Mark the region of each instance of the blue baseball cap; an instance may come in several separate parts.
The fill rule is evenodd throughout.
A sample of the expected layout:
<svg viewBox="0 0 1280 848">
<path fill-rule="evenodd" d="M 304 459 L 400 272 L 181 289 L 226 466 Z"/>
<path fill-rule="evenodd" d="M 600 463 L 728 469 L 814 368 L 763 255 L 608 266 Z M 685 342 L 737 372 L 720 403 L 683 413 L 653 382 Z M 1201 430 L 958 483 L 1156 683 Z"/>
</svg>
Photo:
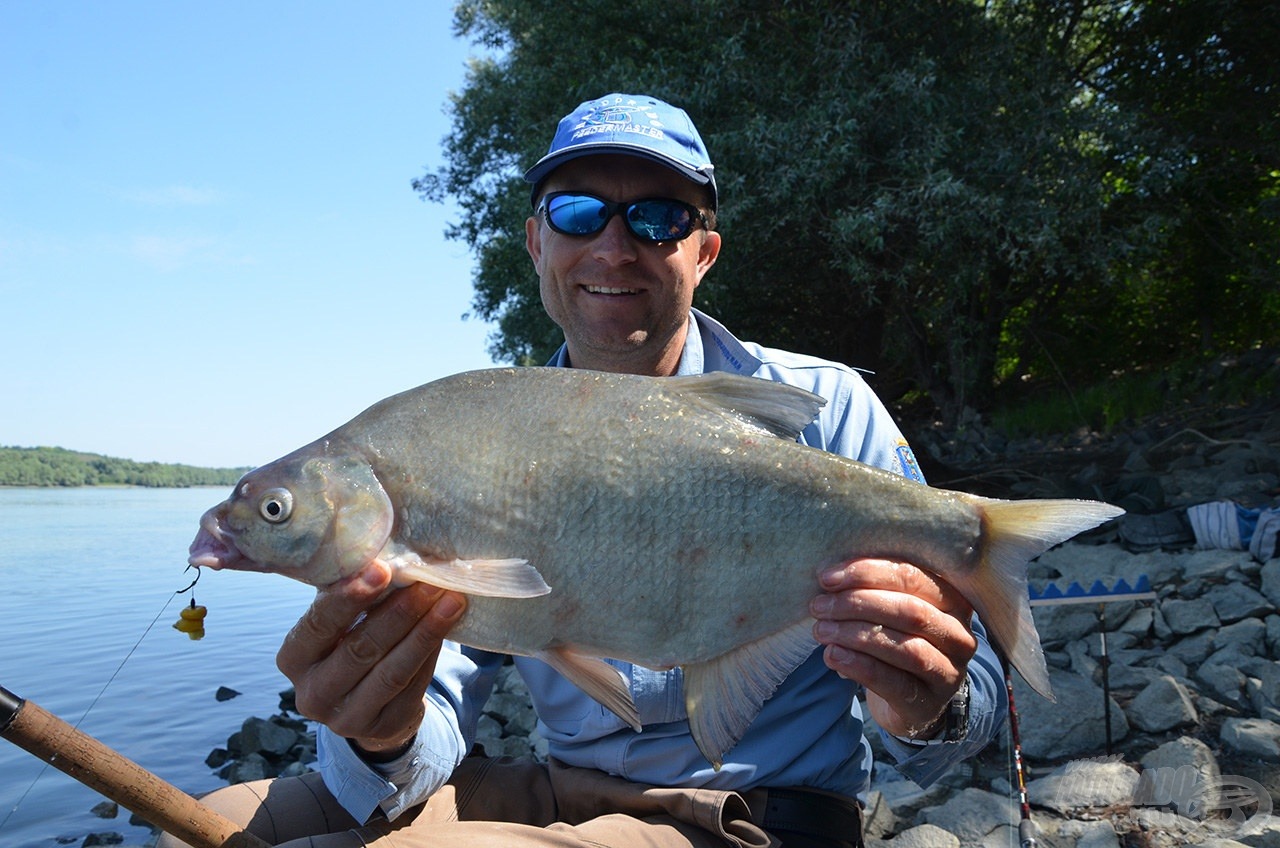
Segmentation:
<svg viewBox="0 0 1280 848">
<path fill-rule="evenodd" d="M 552 170 L 570 160 L 591 154 L 612 153 L 638 156 L 669 167 L 697 184 L 710 187 L 712 209 L 717 207 L 718 197 L 711 163 L 705 145 L 686 111 L 651 96 L 613 93 L 600 98 L 586 101 L 561 120 L 547 154 L 525 173 L 525 179 L 533 184 L 532 199 L 536 204 L 539 186 Z"/>
</svg>

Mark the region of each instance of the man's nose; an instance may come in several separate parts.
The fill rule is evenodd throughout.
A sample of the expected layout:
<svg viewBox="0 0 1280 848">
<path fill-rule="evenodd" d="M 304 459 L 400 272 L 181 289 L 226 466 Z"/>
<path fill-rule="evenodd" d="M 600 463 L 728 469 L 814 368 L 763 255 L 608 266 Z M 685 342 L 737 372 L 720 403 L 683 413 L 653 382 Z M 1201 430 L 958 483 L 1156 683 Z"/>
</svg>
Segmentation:
<svg viewBox="0 0 1280 848">
<path fill-rule="evenodd" d="M 629 233 L 620 214 L 612 217 L 601 232 L 596 237 L 593 243 L 593 251 L 597 258 L 603 261 L 615 264 L 620 264 L 636 260 L 638 245 L 635 238 Z"/>
</svg>

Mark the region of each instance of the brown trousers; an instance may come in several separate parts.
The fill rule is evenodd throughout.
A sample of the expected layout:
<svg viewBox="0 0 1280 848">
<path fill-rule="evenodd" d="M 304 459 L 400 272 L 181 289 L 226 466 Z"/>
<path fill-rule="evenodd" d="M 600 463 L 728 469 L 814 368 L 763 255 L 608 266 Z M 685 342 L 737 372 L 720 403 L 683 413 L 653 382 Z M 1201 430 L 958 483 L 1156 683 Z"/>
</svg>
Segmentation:
<svg viewBox="0 0 1280 848">
<path fill-rule="evenodd" d="M 274 846 L 294 848 L 616 848 L 779 848 L 783 840 L 761 828 L 768 790 L 756 790 L 743 794 L 722 790 L 661 788 L 636 784 L 595 771 L 521 760 L 467 757 L 446 785 L 421 805 L 388 822 L 380 818 L 362 826 L 338 805 L 317 774 L 235 785 L 210 793 L 202 801 Z M 184 844 L 165 834 L 156 848 L 176 848 Z M 786 845 L 801 844 L 788 837 Z"/>
</svg>

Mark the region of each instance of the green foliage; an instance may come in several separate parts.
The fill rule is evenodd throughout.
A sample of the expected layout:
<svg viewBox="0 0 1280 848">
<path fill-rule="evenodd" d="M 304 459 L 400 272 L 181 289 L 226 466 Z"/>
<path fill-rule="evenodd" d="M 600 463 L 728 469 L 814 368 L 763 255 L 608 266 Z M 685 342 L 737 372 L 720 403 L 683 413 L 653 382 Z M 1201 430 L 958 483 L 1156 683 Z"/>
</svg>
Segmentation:
<svg viewBox="0 0 1280 848">
<path fill-rule="evenodd" d="M 22 448 L 0 446 L 0 486 L 72 486 L 114 485 L 182 488 L 199 486 L 235 484 L 248 468 L 222 469 L 203 468 L 178 464 L 144 463 L 51 447 Z"/>
<path fill-rule="evenodd" d="M 1005 389 L 1051 382 L 1068 389 L 1211 352 L 1238 351 L 1280 340 L 1280 140 L 1280 84 L 1272 57 L 1280 23 L 1268 3 L 1185 0 L 1117 4 L 1106 0 L 958 3 L 951 0 L 815 0 L 803 3 L 740 0 L 606 4 L 581 0 L 465 0 L 457 5 L 457 32 L 485 49 L 451 103 L 455 131 L 445 140 L 446 166 L 413 182 L 425 199 L 456 198 L 464 212 L 448 234 L 467 243 L 477 257 L 474 309 L 497 326 L 492 355 L 511 362 L 542 362 L 562 339 L 541 308 L 538 283 L 525 251 L 523 222 L 531 210 L 522 172 L 543 154 L 557 119 L 582 100 L 612 91 L 650 93 L 681 105 L 693 115 L 717 165 L 725 248 L 696 301 L 745 337 L 896 375 L 898 385 L 877 384 L 888 394 L 924 392 L 945 418 L 954 420 L 966 406 L 988 408 Z"/>
<path fill-rule="evenodd" d="M 1107 433 L 1152 416 L 1176 416 L 1193 409 L 1226 409 L 1246 406 L 1256 401 L 1280 396 L 1280 352 L 1260 349 L 1233 356 L 1184 360 L 1157 370 L 1145 369 L 1113 374 L 1076 392 L 1066 392 L 1048 382 L 1018 394 L 1015 400 L 998 399 L 990 422 L 1009 437 L 1046 436 L 1083 428 Z"/>
</svg>

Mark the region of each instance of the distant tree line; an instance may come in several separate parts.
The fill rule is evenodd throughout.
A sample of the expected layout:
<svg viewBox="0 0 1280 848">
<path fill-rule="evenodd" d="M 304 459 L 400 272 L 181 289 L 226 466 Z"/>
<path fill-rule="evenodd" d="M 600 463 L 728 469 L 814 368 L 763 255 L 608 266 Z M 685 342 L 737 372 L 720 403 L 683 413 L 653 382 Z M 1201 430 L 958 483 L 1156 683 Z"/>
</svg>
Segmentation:
<svg viewBox="0 0 1280 848">
<path fill-rule="evenodd" d="M 0 486 L 65 487 L 108 485 L 177 488 L 211 485 L 233 485 L 249 468 L 204 468 L 186 465 L 136 461 L 74 451 L 56 447 L 0 447 Z"/>
</svg>

